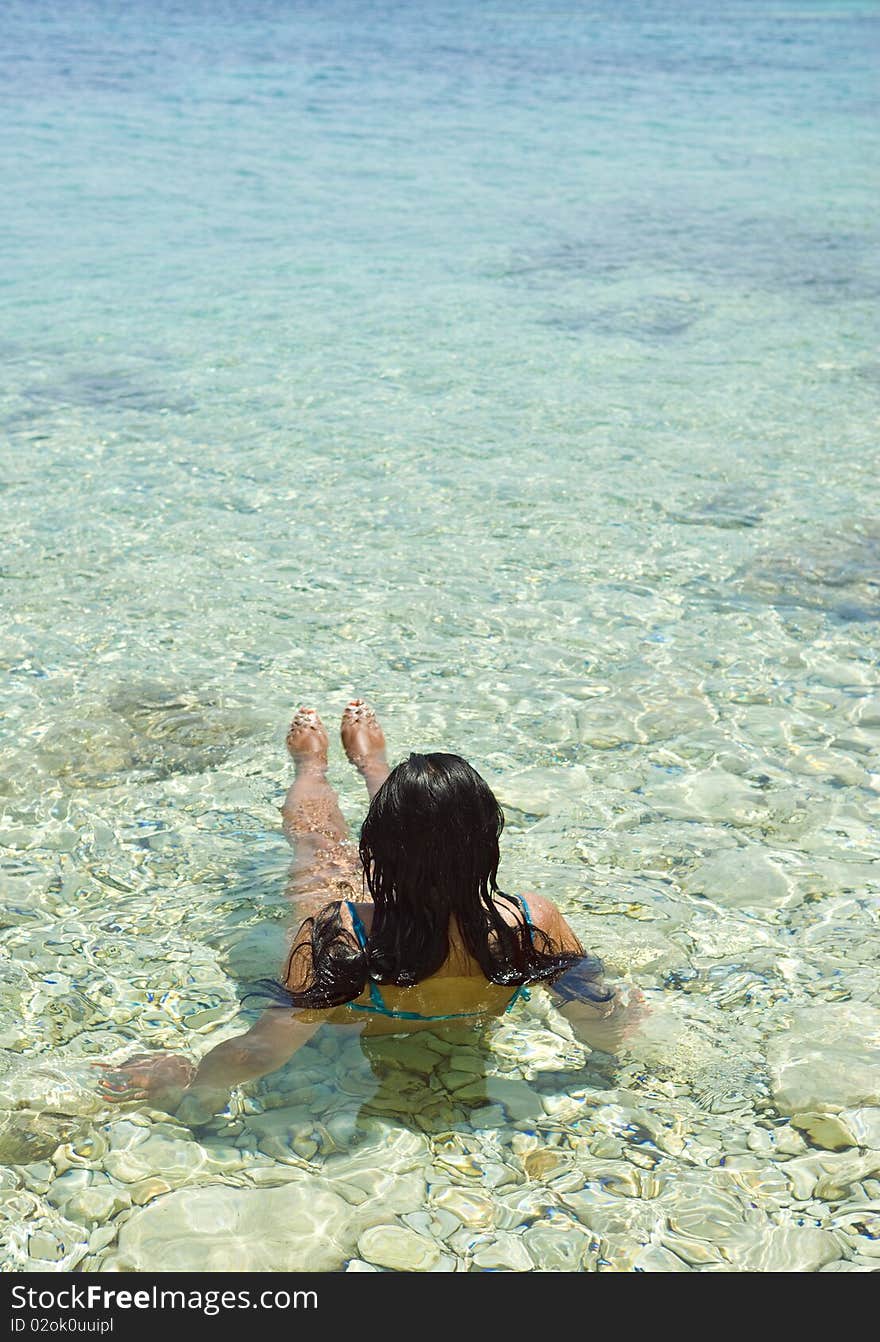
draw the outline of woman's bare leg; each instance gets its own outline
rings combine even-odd
[[[361,699],[350,701],[343,715],[341,726],[341,740],[349,761],[358,769],[364,779],[371,800],[387,778],[390,771],[386,757],[386,744],[384,734],[373,710]]]
[[[295,764],[295,777],[281,808],[285,833],[296,848],[298,860],[307,862],[317,853],[335,845],[347,837],[347,826],[339,808],[337,795],[326,779],[328,764],[328,735],[315,710],[300,708],[294,716],[286,740],[288,750]]]
[[[284,832],[294,847],[294,859],[287,888],[287,895],[297,900],[298,911],[304,919],[331,900],[356,894],[360,888],[357,853],[348,840],[348,829],[339,807],[337,795],[326,779],[328,743],[327,733],[315,710],[301,708],[294,716],[287,737],[287,746],[295,765],[295,777],[281,808]]]

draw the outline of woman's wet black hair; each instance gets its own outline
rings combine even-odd
[[[365,949],[342,921],[340,902],[330,904],[303,924],[288,962],[284,1003],[317,1010],[341,1005],[360,996],[369,982],[410,986],[435,973],[449,957],[449,918],[455,917],[464,945],[490,981],[510,986],[552,980],[588,960],[594,973],[601,973],[601,965],[582,953],[561,951],[542,930],[529,926],[520,901],[498,889],[499,841],[504,825],[503,811],[484,779],[459,755],[438,752],[413,755],[393,769],[373,799],[361,830],[360,853],[366,887],[374,903],[372,925]],[[495,901],[505,903],[515,916],[508,922]]]

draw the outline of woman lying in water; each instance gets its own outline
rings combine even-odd
[[[262,985],[275,1004],[245,1034],[216,1046],[196,1065],[177,1054],[143,1055],[105,1073],[101,1091],[113,1101],[148,1099],[190,1121],[203,1121],[225,1107],[231,1087],[279,1069],[324,1023],[356,1025],[367,1035],[478,1026],[510,1011],[533,983],[549,988],[576,1035],[594,1049],[614,1053],[645,1012],[640,993],[632,993],[629,1003],[603,983],[601,962],[587,954],[555,904],[541,895],[509,896],[498,889],[499,841],[505,819],[497,800],[481,776],[462,757],[445,753],[413,754],[391,771],[386,760],[384,735],[373,711],[358,699],[342,715],[341,739],[348,758],[363,776],[371,800],[357,851],[349,841],[335,793],[326,780],[328,735],[314,710],[299,709],[286,739],[297,772],[282,809],[286,832],[296,848],[290,893],[311,911],[294,937],[281,982]]]

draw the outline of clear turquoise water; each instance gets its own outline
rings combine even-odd
[[[863,1076],[880,1048],[876,970],[880,521],[877,510],[878,10],[875,4],[480,4],[12,4],[4,6],[0,114],[5,191],[2,273],[4,809],[0,830],[9,900],[1,993],[4,1056],[19,1107],[6,1113],[6,1249],[12,1266],[147,1264],[172,1237],[177,1186],[287,1188],[291,1170],[340,1196],[333,1158],[380,1168],[403,1133],[421,1142],[390,1222],[420,1233],[442,1177],[499,1191],[495,1202],[448,1232],[440,1269],[563,1265],[616,1270],[756,1266],[771,1227],[777,1256],[804,1267],[870,1264],[879,1195],[875,1090]],[[314,703],[330,720],[358,692],[381,710],[393,755],[424,745],[462,751],[486,774],[509,809],[505,885],[551,892],[598,953],[647,989],[658,1021],[685,1020],[688,1043],[639,1050],[612,1081],[621,1112],[595,1114],[596,1082],[577,1081],[591,1116],[552,1117],[572,1090],[572,1045],[527,1016],[487,1066],[506,1076],[536,1040],[534,1070],[515,1075],[542,1099],[546,1121],[446,1111],[420,1128],[388,1114],[332,1150],[303,1131],[337,1100],[350,1045],[331,1041],[302,1055],[326,1091],[248,1164],[248,1111],[288,1112],[264,1085],[207,1135],[169,1129],[196,1159],[135,1205],[173,1210],[146,1235],[125,1181],[100,1152],[120,1123],[89,1098],[88,1058],[146,1046],[206,1048],[233,1022],[242,978],[275,967],[287,857],[276,814],[288,776],[282,735],[293,704]],[[681,1134],[681,1150],[655,1150],[657,1188],[612,1192],[627,1214],[607,1220],[583,1194],[601,1183],[596,1160],[633,1168],[626,1105]],[[784,1068],[814,1048],[825,1089],[798,1104],[845,1113],[831,1154],[786,1106]],[[680,1202],[697,1192],[713,1210],[700,1250],[684,1246]],[[96,1219],[54,1190],[66,1160],[82,1171]],[[447,1128],[471,1160],[509,1171],[510,1179],[442,1165]],[[332,772],[353,825],[363,812],[358,787],[336,758]],[[363,1226],[338,1215],[338,1264],[351,1260]],[[510,1211],[511,1190],[554,1198],[549,1210]],[[566,1189],[529,1152],[563,1151]],[[816,1158],[834,1167],[811,1183],[785,1166]],[[276,1265],[310,1261],[306,1240],[283,1244]],[[217,1250],[216,1267],[240,1261],[241,1243]]]

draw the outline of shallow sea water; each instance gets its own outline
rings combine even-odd
[[[0,1241],[6,1269],[639,1270],[871,1270],[880,1256],[880,994],[877,975],[880,518],[877,508],[877,10],[874,4],[543,4],[374,4],[12,3],[4,7],[3,162],[17,172],[0,250],[7,315],[0,383],[4,443],[2,853],[5,898],[0,956]],[[378,707],[395,759],[415,747],[459,750],[485,774],[507,809],[502,886],[549,893],[612,972],[642,986],[653,1013],[618,1063],[587,1053],[540,992],[478,1040],[426,1034],[379,1044],[325,1030],[281,1072],[234,1094],[227,1113],[193,1130],[155,1109],[110,1109],[96,1096],[92,1062],[153,1048],[201,1051],[241,1030],[245,985],[278,969],[288,912],[278,809],[291,774],[282,741],[292,706],[313,703],[330,724],[356,692]],[[330,774],[355,830],[364,800],[337,747]]]

